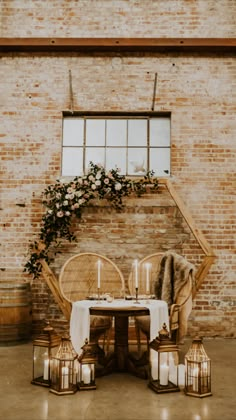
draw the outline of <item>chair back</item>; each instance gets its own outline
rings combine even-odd
[[[147,276],[148,276],[150,288],[150,292],[147,294],[153,295],[155,294],[154,287],[155,281],[157,277],[159,271],[160,263],[163,253],[159,252],[160,253],[154,253],[145,257],[139,261],[138,268],[138,292],[139,296],[146,294]],[[128,286],[130,295],[135,295],[135,269],[133,265],[128,280]]]
[[[110,293],[116,298],[124,296],[125,285],[123,275],[115,263],[105,256],[95,253],[80,253],[73,256],[66,261],[61,270],[59,278],[59,285],[63,296],[67,301],[72,302],[85,299],[91,296],[94,296],[98,294],[98,276],[100,276],[100,296],[106,293]]]

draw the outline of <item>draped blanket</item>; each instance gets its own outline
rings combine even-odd
[[[160,262],[159,272],[157,274],[157,278],[155,284],[155,294],[158,299],[165,300],[168,304],[169,307],[176,302],[179,292],[184,285],[188,282],[190,273],[194,273],[194,266],[184,258],[184,257],[173,252],[167,251],[163,256]]]
[[[157,274],[157,278],[155,284],[155,294],[158,299],[165,300],[168,304],[169,310],[172,304],[177,304],[181,305],[179,315],[179,329],[178,333],[179,339],[180,341],[187,332],[187,321],[192,309],[192,294],[189,295],[188,286],[188,282],[191,282],[192,287],[192,280],[194,276],[195,270],[194,266],[184,258],[184,257],[173,252],[168,251],[163,256],[160,262],[159,270]]]

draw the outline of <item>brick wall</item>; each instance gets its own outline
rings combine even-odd
[[[236,130],[235,115],[236,104],[235,91],[236,70],[234,53],[185,53],[167,52],[147,54],[93,54],[89,55],[45,53],[5,53],[0,55],[1,102],[0,107],[0,147],[1,164],[0,171],[1,193],[0,218],[1,236],[0,281],[17,282],[29,279],[23,271],[29,242],[37,237],[42,215],[41,194],[46,185],[53,183],[60,175],[62,112],[70,109],[69,70],[72,74],[75,110],[106,110],[143,111],[151,110],[153,90],[154,74],[158,73],[155,106],[155,111],[170,111],[172,116],[171,134],[172,148],[172,181],[187,205],[198,227],[202,230],[217,256],[216,260],[195,299],[189,327],[189,334],[201,333],[207,336],[235,336],[235,134]],[[236,2],[230,0],[168,1],[50,1],[46,2],[15,0],[1,2],[1,22],[0,37],[56,36],[61,37],[111,36],[137,37],[141,36],[222,37],[235,37]],[[127,278],[130,262],[134,256],[141,257],[150,252],[173,248],[198,264],[203,256],[175,206],[162,190],[155,199],[147,197],[142,202],[130,200],[123,214],[117,214],[106,208],[88,208],[76,230],[79,240],[78,248],[64,243],[64,253],[56,257],[53,268],[57,274],[66,257],[79,250],[102,251],[115,259]],[[66,324],[42,278],[32,284],[34,307],[34,321],[36,326],[45,316],[53,318],[58,328]],[[167,230],[162,233],[163,223]]]

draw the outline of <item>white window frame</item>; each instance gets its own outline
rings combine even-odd
[[[143,176],[150,171],[154,171],[154,176],[161,177],[169,177],[171,165],[171,117],[170,113],[150,112],[142,113],[102,112],[91,112],[87,113],[83,112],[70,113],[64,112],[63,116],[62,139],[62,152],[61,177],[83,176],[86,172],[90,161],[96,164],[101,164],[106,170],[120,168],[120,174],[128,176]],[[141,144],[136,144],[136,137],[138,141]],[[114,131],[114,137],[110,134]]]

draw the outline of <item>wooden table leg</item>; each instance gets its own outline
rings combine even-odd
[[[117,370],[120,371],[126,371],[127,369],[128,353],[128,317],[124,316],[118,316],[118,314],[115,318],[115,354],[117,366]]]

